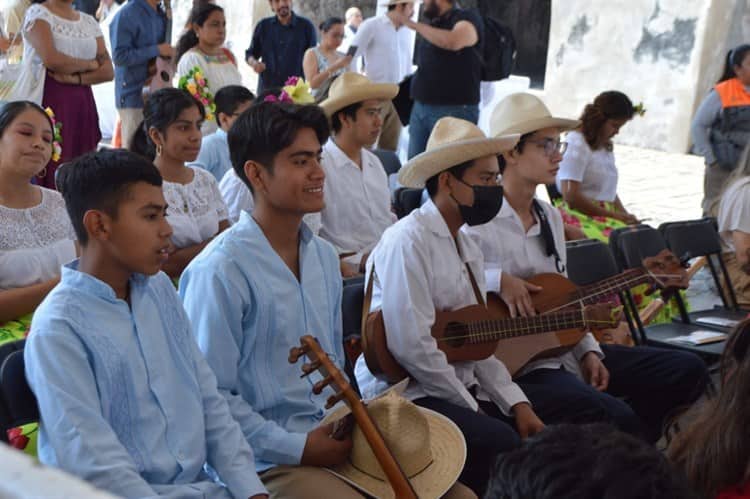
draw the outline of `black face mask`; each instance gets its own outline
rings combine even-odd
[[[490,221],[497,215],[501,208],[503,200],[503,187],[500,185],[492,186],[472,185],[468,184],[459,178],[459,181],[472,188],[474,196],[474,202],[470,206],[461,204],[451,195],[458,205],[461,216],[465,223],[470,226],[482,225]]]

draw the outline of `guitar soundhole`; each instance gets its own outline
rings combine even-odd
[[[451,322],[446,325],[445,330],[444,339],[447,344],[448,345],[453,348],[458,348],[464,345],[467,340],[466,336],[468,333],[465,324],[457,322]]]
[[[160,73],[160,77],[164,83],[169,82],[170,79],[169,74],[167,71],[161,71]]]

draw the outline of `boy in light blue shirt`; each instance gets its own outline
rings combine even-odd
[[[61,281],[37,309],[25,350],[26,377],[38,400],[40,412],[39,458],[43,463],[61,468],[101,488],[123,497],[218,498],[267,498],[267,493],[254,470],[254,456],[217,388],[216,380],[192,338],[190,324],[169,278],[159,270],[168,257],[171,226],[167,223],[161,176],[153,164],[132,153],[120,149],[85,155],[61,169],[57,180],[82,249],[79,259],[63,267]],[[204,467],[207,463],[224,483],[214,482]]]
[[[181,276],[180,293],[199,345],[218,379],[219,389],[228,401],[233,414],[256,453],[256,468],[272,497],[315,498],[324,496],[338,499],[363,497],[349,485],[321,468],[345,462],[351,449],[351,438],[333,439],[331,425],[320,426],[327,398],[335,392],[328,386],[318,396],[311,392],[314,379],[301,379],[299,367],[288,363],[289,348],[299,345],[299,337],[311,333],[339,367],[344,365],[341,316],[342,281],[337,253],[330,244],[314,235],[302,220],[305,214],[320,211],[324,205],[323,191],[325,175],[320,163],[321,146],[328,138],[328,120],[318,106],[263,102],[255,105],[240,116],[227,135],[234,170],[253,193],[255,204],[252,214],[243,211],[238,222],[211,242]]]
[[[203,138],[199,154],[196,160],[189,165],[197,166],[209,171],[219,183],[227,171],[232,168],[227,140],[227,133],[240,114],[250,107],[254,99],[254,95],[247,88],[236,85],[230,85],[220,89],[213,98],[216,108],[215,115],[219,128],[213,133]]]

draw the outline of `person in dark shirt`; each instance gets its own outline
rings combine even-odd
[[[424,151],[429,136],[436,122],[442,117],[450,116],[477,123],[479,115],[480,86],[482,65],[480,47],[483,37],[484,26],[480,16],[476,12],[457,8],[455,0],[424,0],[423,14],[428,23],[415,22],[405,16],[398,20],[401,24],[416,31],[420,36],[416,48],[416,62],[418,69],[411,83],[411,95],[414,101],[409,123],[409,159]]]
[[[246,52],[246,61],[259,76],[257,96],[266,88],[283,86],[290,76],[303,76],[302,64],[305,51],[317,44],[315,27],[309,19],[296,15],[292,10],[292,0],[269,0],[275,16],[262,19],[256,26],[250,46]]]

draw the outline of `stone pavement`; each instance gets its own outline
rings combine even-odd
[[[627,210],[640,218],[647,219],[646,223],[655,227],[664,222],[694,219],[702,217],[701,203],[703,192],[704,163],[702,157],[693,155],[668,153],[649,149],[643,149],[616,144],[614,152],[619,175],[618,193]]]

